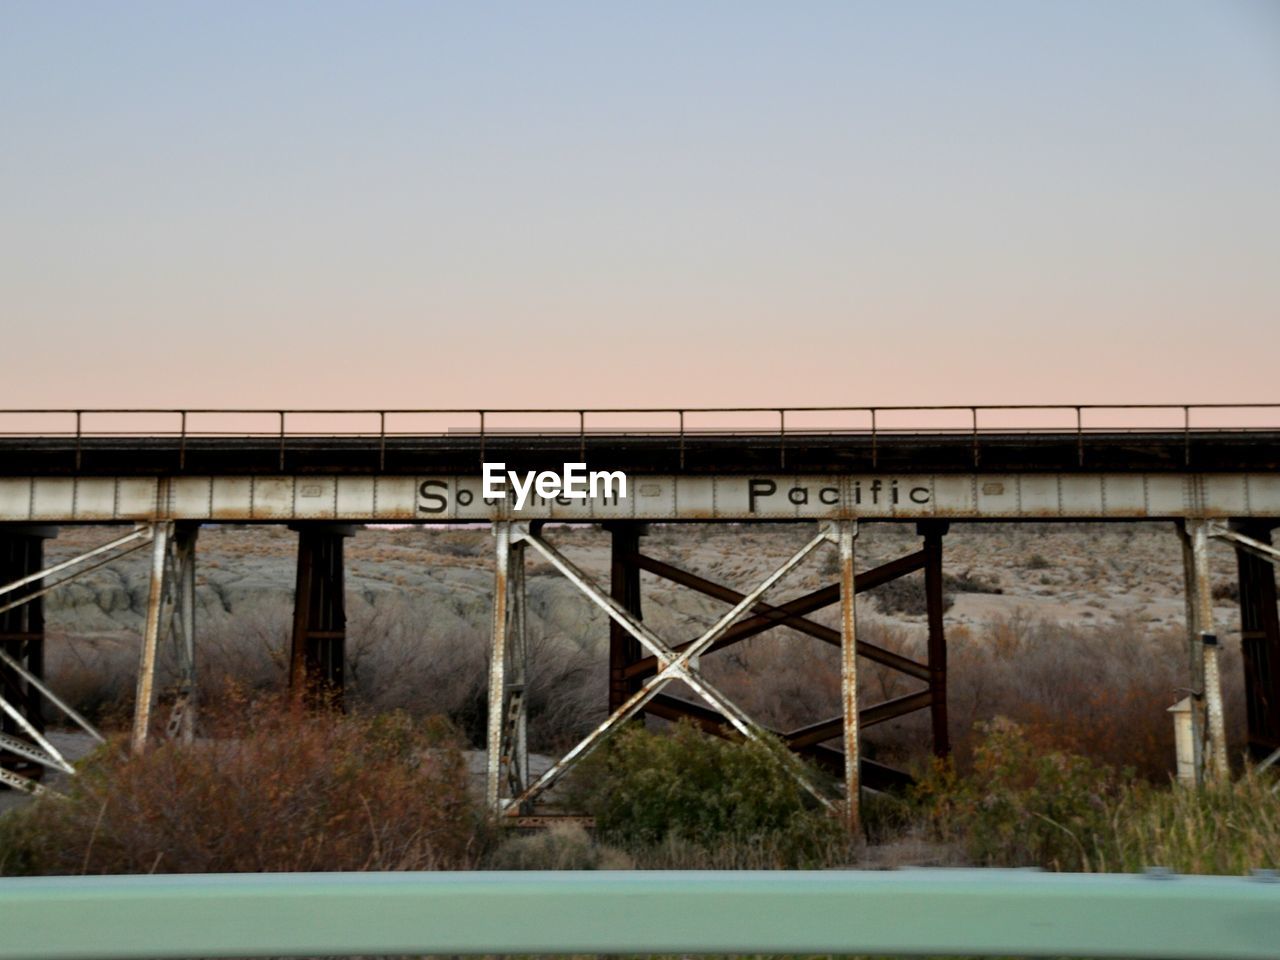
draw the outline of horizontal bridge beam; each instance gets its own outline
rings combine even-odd
[[[237,522],[289,522],[315,520],[354,522],[483,522],[501,519],[600,522],[619,520],[813,520],[859,518],[872,520],[983,519],[1170,519],[1189,517],[1280,517],[1280,472],[1245,471],[1209,473],[980,472],[947,474],[721,475],[629,475],[627,490],[585,499],[532,497],[518,512],[509,498],[485,502],[480,475],[285,474],[229,476],[22,476],[0,476],[0,522],[112,522],[166,520],[203,520]]]
[[[1248,960],[1275,956],[1274,932],[1280,928],[1280,884],[1247,878],[1061,874],[1013,870],[968,869],[891,871],[623,871],[427,872],[20,878],[0,879],[0,960],[271,956],[522,954],[735,954],[1010,955]]]

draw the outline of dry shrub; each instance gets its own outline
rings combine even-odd
[[[374,605],[353,604],[346,645],[346,698],[353,707],[372,713],[403,711],[417,718],[445,716],[477,747],[485,744],[489,645],[487,633],[458,624],[426,628],[412,604],[391,596]],[[287,683],[292,611],[286,598],[274,598],[249,607],[235,617],[200,622],[197,647],[198,701],[217,704],[239,689],[265,694],[283,690]],[[530,625],[529,737],[534,750],[553,750],[577,741],[604,718],[607,678],[597,656],[566,638],[547,636],[535,623]],[[108,729],[125,729],[132,710],[140,641],[135,635],[71,640],[59,634],[49,645],[48,677],[54,690],[81,713]],[[163,642],[157,667],[158,717],[165,717],[173,698],[177,668],[174,644]]]
[[[1086,870],[1097,864],[1095,851],[1098,838],[1106,832],[1108,799],[1115,793],[1116,779],[1111,769],[1037,741],[1017,724],[1003,718],[981,725],[982,740],[975,749],[972,773],[957,777],[951,764],[940,762],[915,787],[915,796],[922,802],[928,819],[943,839],[964,842],[973,863],[984,866],[1038,866],[1058,870]]]
[[[47,639],[45,672],[49,683],[58,696],[95,724],[106,727],[124,726],[132,712],[135,692],[135,678],[139,649],[138,638],[98,637],[72,641],[55,632]],[[54,720],[57,712],[46,705],[46,718]]]
[[[54,874],[102,873],[311,871],[462,868],[472,866],[482,851],[485,820],[469,792],[466,765],[453,730],[443,723],[416,723],[403,714],[353,716],[305,714],[276,703],[238,704],[220,715],[223,736],[189,745],[166,741],[137,756],[127,756],[120,741],[109,744],[83,765],[68,800],[44,799],[7,816],[0,832],[0,871]]]
[[[1172,725],[1166,709],[1186,693],[1188,652],[1185,631],[1132,622],[1086,627],[1060,624],[1019,615],[992,621],[982,636],[958,628],[949,634],[949,695],[950,723],[957,759],[963,770],[973,756],[975,726],[998,716],[1007,716],[1033,731],[1036,738],[1054,748],[1081,754],[1116,767],[1131,767],[1139,775],[1160,783],[1167,779],[1175,760]],[[1243,750],[1242,671],[1237,647],[1227,647],[1221,652],[1224,696],[1233,755]]]
[[[244,605],[233,613],[216,619],[197,616],[196,633],[196,675],[203,696],[218,696],[229,682],[234,688],[261,691],[279,691],[287,680],[293,613],[291,597],[271,596]],[[164,643],[159,664],[161,678],[167,683],[172,682],[177,672],[175,644]]]
[[[635,867],[635,861],[624,852],[608,845],[596,843],[583,826],[572,823],[563,823],[518,836],[512,836],[494,850],[489,858],[488,867],[500,870],[590,870],[631,869]]]
[[[478,747],[486,743],[487,701],[490,644],[487,634],[460,626],[425,630],[407,608],[385,600],[350,622],[347,653],[347,693],[352,702],[374,711],[402,710],[416,716],[446,715],[465,735],[468,742]],[[564,748],[580,739],[604,718],[608,682],[597,657],[569,640],[547,635],[537,624],[528,625],[528,735],[532,750]]]
[[[755,721],[766,728],[782,731],[796,728],[839,711],[840,693],[839,650],[815,639],[787,630],[777,629],[705,657],[701,664],[708,678]]]
[[[1049,748],[1082,754],[1115,767],[1131,768],[1142,778],[1163,783],[1172,772],[1175,756],[1168,707],[1182,697],[1187,683],[1187,643],[1185,630],[1129,621],[1110,625],[1062,625],[1016,612],[973,629],[955,624],[948,628],[949,665],[948,684],[949,731],[959,770],[968,770],[973,760],[978,725],[1003,715],[1018,722]],[[704,658],[706,675],[758,723],[775,730],[791,730],[839,713],[839,654],[835,648],[789,630],[780,629]],[[929,711],[923,710],[863,730],[864,752],[873,759],[921,772],[927,764],[931,738]],[[868,617],[859,619],[859,638],[922,662],[927,658],[924,629]],[[863,658],[859,663],[859,696],[869,706],[920,690],[921,681]],[[1243,689],[1238,647],[1231,645],[1221,649],[1224,698],[1232,756],[1243,751]]]
[[[899,614],[911,616],[924,616],[927,612],[927,597],[923,573],[916,573],[896,578],[872,589],[869,594],[876,602],[881,612],[888,615]],[[951,589],[951,584],[947,584],[943,594],[943,610],[950,609],[954,604],[954,596]],[[994,592],[990,590],[971,590],[970,592]]]

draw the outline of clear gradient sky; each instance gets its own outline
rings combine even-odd
[[[240,3],[0,2],[0,318],[6,362],[0,406],[454,406],[1280,400],[1280,4],[1275,0],[1050,2]]]

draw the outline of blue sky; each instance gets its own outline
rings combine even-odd
[[[1280,4],[1269,2],[443,4],[439,3],[32,3],[0,1],[0,308],[10,356],[35,357],[6,376],[4,405],[605,405],[1274,399],[1280,306]]]

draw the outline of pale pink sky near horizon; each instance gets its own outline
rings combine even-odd
[[[1264,0],[1108,3],[767,3],[472,5],[401,3],[46,4],[16,0],[0,6],[0,314],[8,363],[0,407],[550,407],[1280,400],[1280,8]]]

